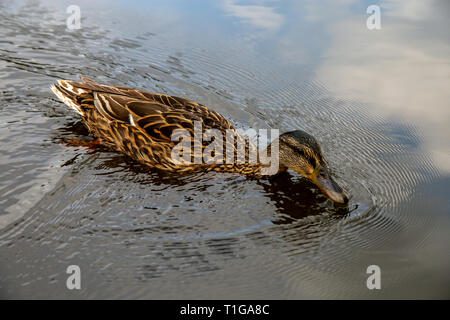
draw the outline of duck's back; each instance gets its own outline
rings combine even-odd
[[[231,165],[204,165],[203,161],[195,161],[196,157],[203,158],[203,150],[211,142],[201,139],[202,151],[194,150],[194,144],[192,144],[192,165],[181,165],[172,159],[171,152],[177,142],[172,140],[172,135],[176,129],[184,129],[194,137],[195,126],[200,126],[202,134],[209,129],[216,129],[223,133],[228,129],[234,130],[232,124],[220,114],[198,103],[182,98],[119,86],[112,86],[100,84],[86,77],[82,77],[82,82],[59,80],[57,85],[52,86],[53,92],[67,105],[80,114],[84,122],[92,133],[114,149],[124,153],[145,164],[167,170],[210,170],[237,171],[238,167]],[[237,134],[239,139],[243,139]]]

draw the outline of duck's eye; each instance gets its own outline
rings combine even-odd
[[[302,149],[298,149],[297,152],[299,156],[307,160],[308,163],[314,168],[316,168],[318,164],[316,158],[314,157],[309,154],[305,153],[306,152]]]
[[[318,173],[319,178],[320,177],[325,178],[326,176],[325,172],[321,171]]]
[[[306,156],[306,155],[303,149],[297,149],[297,152],[299,156],[305,158]]]
[[[312,157],[309,159],[309,160],[311,164],[313,167],[313,168],[317,168],[318,166],[318,164],[316,158]]]

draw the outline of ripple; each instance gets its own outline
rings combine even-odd
[[[423,189],[442,177],[423,148],[423,133],[415,126],[374,113],[372,106],[351,97],[337,98],[322,84],[298,73],[307,69],[287,70],[265,57],[255,59],[253,51],[225,42],[217,47],[203,39],[188,43],[175,41],[177,34],[146,33],[135,36],[97,25],[89,14],[80,33],[66,32],[63,15],[39,4],[36,11],[25,5],[19,12],[1,3],[0,26],[3,37],[0,43],[1,86],[0,165],[0,252],[5,262],[0,267],[7,289],[23,286],[36,297],[69,294],[61,291],[67,264],[80,264],[90,288],[82,297],[154,298],[230,298],[367,297],[369,293],[361,290],[368,263],[383,263],[391,268],[393,287],[411,273],[404,266],[418,257],[413,252],[425,252],[438,233],[437,213],[429,213],[433,200]],[[75,78],[83,73],[105,83],[130,86],[187,97],[199,101],[224,114],[240,127],[252,126],[306,130],[318,138],[335,177],[352,196],[348,207],[335,206],[309,182],[293,172],[271,179],[258,180],[231,174],[212,173],[180,176],[149,169],[120,154],[104,149],[93,151],[63,145],[64,138],[86,139],[87,132],[78,118],[63,107],[49,92],[48,85],[57,78]]]

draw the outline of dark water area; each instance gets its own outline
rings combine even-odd
[[[157,298],[228,299],[253,298],[292,299],[315,298],[450,298],[450,208],[448,193],[450,186],[450,93],[450,7],[447,1],[381,1],[381,30],[368,30],[366,23],[368,2],[349,1],[339,5],[333,1],[168,2],[136,1],[0,1],[0,298]],[[352,197],[347,208],[335,206],[310,183],[294,172],[272,179],[250,179],[237,174],[211,173],[180,176],[143,167],[125,156],[104,148],[92,150],[63,143],[68,139],[88,139],[89,134],[77,115],[60,103],[48,87],[58,79],[77,80],[82,73],[102,83],[132,87],[189,98],[218,111],[240,128],[277,128],[282,132],[301,128],[319,139],[334,176]],[[366,285],[368,265],[377,265],[381,268],[382,290],[369,290]],[[82,290],[67,290],[67,266],[80,266]],[[68,5],[80,5],[81,29],[69,30],[66,25]]]

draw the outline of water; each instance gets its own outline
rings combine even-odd
[[[165,4],[140,1],[102,2],[78,1],[82,15],[81,30],[66,29],[67,8],[72,1],[4,1],[0,3],[0,297],[5,298],[339,298],[449,298],[449,235],[450,131],[448,127],[450,94],[449,37],[450,6],[444,1],[425,6],[421,1],[382,1],[382,30],[369,31],[366,27],[366,8],[371,3],[285,2],[170,2]],[[77,116],[58,101],[48,88],[57,79],[77,79],[80,73],[102,82],[182,96],[202,103],[230,118],[237,127],[278,128],[282,131],[301,129],[313,134],[320,142],[336,179],[352,196],[348,208],[335,207],[310,184],[294,173],[272,180],[249,179],[235,174],[214,173],[179,176],[148,169],[117,153],[104,149],[94,151],[61,143],[67,138],[85,139],[88,133]],[[68,265],[80,265],[83,289],[70,291],[66,287]],[[366,268],[375,263],[382,271],[382,290],[368,290]]]

